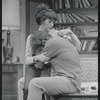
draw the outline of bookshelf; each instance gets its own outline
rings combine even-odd
[[[67,29],[65,28],[70,27],[73,32],[77,35],[80,40],[82,44],[79,50],[79,53],[82,54],[97,54],[98,52],[98,47],[97,43],[98,45],[97,39],[98,41],[98,0],[52,0],[52,6],[53,10],[57,13],[57,20],[54,25],[54,28],[57,29]]]

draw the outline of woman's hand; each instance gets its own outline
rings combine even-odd
[[[60,31],[53,29],[51,30],[50,30],[49,34],[53,37],[58,36],[58,34],[56,34]]]
[[[71,41],[78,49],[80,47],[81,43],[77,36],[72,32],[70,28],[66,29],[60,30],[60,32],[58,32],[58,35],[64,38],[66,38],[70,40],[71,40]]]
[[[57,34],[63,37],[63,36],[68,35],[72,35],[73,33],[69,28],[68,29],[64,29],[59,31]]]
[[[45,62],[49,62],[47,61],[51,58],[45,56],[45,54],[48,52],[43,53],[35,56],[34,55],[34,60],[36,61]]]

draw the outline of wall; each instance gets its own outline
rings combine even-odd
[[[25,41],[26,27],[26,0],[20,0],[20,22],[21,20],[20,25],[21,29],[18,31],[11,31],[11,37],[10,35],[11,43],[11,44],[14,48],[13,59],[12,59],[13,61],[16,57],[20,57],[20,63],[24,63],[24,59],[25,47]],[[6,45],[6,31],[2,31],[2,38],[4,39],[4,43],[3,41],[2,46]],[[4,62],[3,52],[2,55],[2,62]]]
[[[30,2],[30,33],[33,32],[33,31],[38,29],[38,26],[35,20],[36,7],[37,7],[39,3],[34,2]]]

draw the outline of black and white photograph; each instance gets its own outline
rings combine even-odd
[[[98,100],[98,42],[98,12],[99,0],[2,0],[2,100]]]

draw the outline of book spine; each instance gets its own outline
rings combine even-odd
[[[84,51],[86,47],[87,41],[88,40],[84,40],[83,46],[82,47],[82,51]]]
[[[86,3],[88,7],[91,6],[88,0],[85,0]]]
[[[82,8],[83,8],[83,6],[81,0],[79,0],[79,7]]]
[[[84,22],[84,20],[79,16],[73,13],[71,14],[78,20],[76,21]]]
[[[92,22],[90,19],[83,15],[79,14],[76,14],[84,20],[84,22]]]
[[[91,21],[95,22],[98,21],[90,16],[86,15],[86,17],[90,19]]]
[[[61,15],[58,13],[57,15],[58,23],[62,23]]]
[[[66,21],[65,14],[63,13],[61,13],[62,18],[62,22],[65,23],[66,23]]]
[[[71,22],[69,18],[68,14],[64,14],[66,15],[66,20],[70,23]]]
[[[87,4],[86,4],[85,0],[82,0],[83,6],[85,8],[87,8]]]
[[[75,18],[70,14],[69,13],[70,18],[74,21],[72,22],[77,22],[77,20],[75,20]]]
[[[91,6],[97,6],[98,4],[98,0],[88,0]]]
[[[78,4],[78,0],[75,0],[75,8],[79,8]]]
[[[66,9],[70,8],[70,5],[69,0],[65,0],[65,5]]]
[[[70,18],[70,14],[68,14],[68,17],[71,23],[74,21]]]
[[[95,44],[95,41],[91,41],[90,45],[88,49],[88,51],[91,51],[93,48]]]
[[[98,41],[96,41],[92,50],[98,50]]]
[[[62,4],[62,0],[58,0],[59,4],[59,9],[62,9],[63,8]]]

